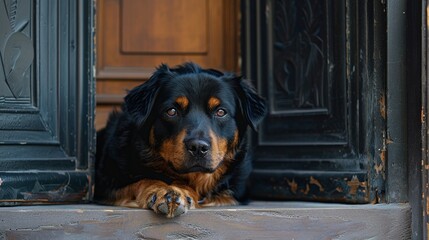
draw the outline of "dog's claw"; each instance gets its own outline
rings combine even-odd
[[[148,208],[150,208],[151,209],[155,203],[157,199],[157,198],[156,194],[153,194],[151,198],[151,199],[148,204]]]

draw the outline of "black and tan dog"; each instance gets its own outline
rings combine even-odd
[[[232,205],[244,200],[246,180],[251,170],[251,163],[245,139],[248,126],[254,129],[266,113],[265,103],[248,81],[240,77],[210,69],[203,69],[193,63],[187,63],[174,69],[162,64],[148,81],[130,91],[126,97],[121,111],[111,114],[106,128],[98,132],[95,189],[95,201],[116,205],[151,209],[155,212],[171,217],[181,215],[189,209],[209,206]]]

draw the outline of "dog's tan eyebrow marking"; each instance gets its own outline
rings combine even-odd
[[[181,97],[176,98],[175,102],[183,109],[187,109],[188,105],[189,105],[189,101],[187,97],[183,96],[179,96]]]
[[[213,110],[220,105],[221,102],[220,99],[219,99],[215,97],[210,97],[208,101],[208,108],[211,110]]]

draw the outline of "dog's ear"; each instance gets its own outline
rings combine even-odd
[[[234,83],[234,88],[236,92],[238,97],[241,110],[243,115],[247,122],[252,128],[253,130],[257,131],[257,126],[262,120],[266,114],[267,110],[265,100],[259,95],[257,93],[255,89],[249,80],[247,80],[242,77],[236,77],[233,79]]]
[[[124,100],[124,111],[128,112],[132,117],[136,124],[140,126],[143,125],[146,120],[149,116],[151,112],[160,88],[160,84],[163,79],[167,76],[171,76],[172,74],[168,66],[163,64],[159,67],[151,77],[144,83],[136,87],[129,91]]]

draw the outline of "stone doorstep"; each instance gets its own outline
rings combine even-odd
[[[217,207],[192,210],[186,214],[177,218],[171,219],[156,215],[152,211],[145,210],[88,204],[76,205],[50,205],[34,206],[0,207],[0,240],[7,239],[295,239],[314,240],[327,239],[342,239],[346,240],[359,239],[410,239],[411,233],[410,227],[411,211],[409,204],[396,204],[356,205],[298,202],[253,202],[247,206],[225,207]]]

